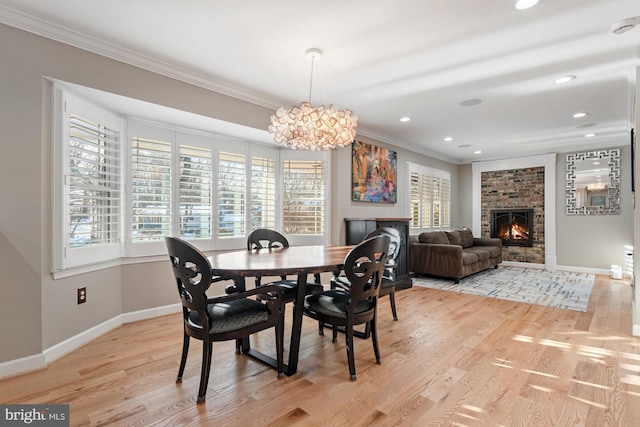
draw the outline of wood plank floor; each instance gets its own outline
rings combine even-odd
[[[182,334],[179,314],[124,325],[49,365],[44,370],[0,381],[0,403],[69,403],[72,425],[149,426],[294,426],[640,426],[640,338],[630,336],[632,290],[630,284],[597,275],[588,311],[583,313],[415,287],[396,293],[400,321],[393,322],[386,298],[379,309],[379,330],[382,364],[376,365],[370,341],[356,340],[355,349],[358,381],[349,381],[343,335],[335,345],[329,335],[318,336],[316,323],[305,318],[299,372],[293,376],[278,379],[274,370],[234,352],[234,343],[214,343],[213,365],[206,404],[196,405],[202,344],[193,340],[183,384],[175,384],[181,347]],[[257,335],[251,344],[267,352],[273,349],[273,333]]]

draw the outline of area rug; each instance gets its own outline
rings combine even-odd
[[[585,312],[587,308],[594,281],[594,274],[513,267],[500,267],[499,268],[486,270],[461,279],[459,284],[455,284],[452,279],[445,279],[425,277],[413,278],[413,284],[417,286],[495,298]]]

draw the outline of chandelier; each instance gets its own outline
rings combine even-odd
[[[587,185],[587,190],[592,191],[599,191],[604,190],[607,188],[607,184],[602,182],[598,182],[596,183],[592,183]]]
[[[311,79],[309,93],[309,101],[289,108],[279,108],[271,118],[271,124],[268,131],[274,134],[274,141],[297,150],[308,150],[312,151],[333,149],[337,147],[344,147],[349,145],[355,140],[357,124],[357,117],[350,109],[340,110],[333,105],[314,107],[310,104],[313,82],[313,73],[315,60],[321,58],[322,50],[315,48],[310,48],[304,53],[312,60],[311,73]]]

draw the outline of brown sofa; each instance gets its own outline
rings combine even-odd
[[[417,276],[422,275],[429,275],[445,277],[454,279],[457,284],[461,278],[491,267],[496,268],[502,261],[502,241],[497,238],[474,238],[471,229],[463,228],[458,230],[425,232],[418,235],[411,235],[409,239],[410,270]]]

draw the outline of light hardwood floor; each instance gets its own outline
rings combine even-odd
[[[414,287],[396,293],[400,321],[393,322],[386,297],[379,308],[379,330],[382,364],[376,365],[370,340],[355,340],[357,382],[349,381],[343,334],[337,343],[331,343],[330,334],[318,336],[316,322],[305,318],[298,374],[278,379],[274,370],[234,352],[234,343],[214,343],[213,365],[206,404],[196,405],[202,344],[193,340],[183,384],[175,384],[181,347],[182,331],[178,314],[122,326],[53,363],[44,370],[0,381],[0,403],[69,403],[72,425],[255,426],[321,426],[640,426],[640,338],[630,336],[632,290],[630,284],[597,275],[588,311],[584,313]],[[271,332],[257,336],[251,344],[266,351],[274,346]]]

